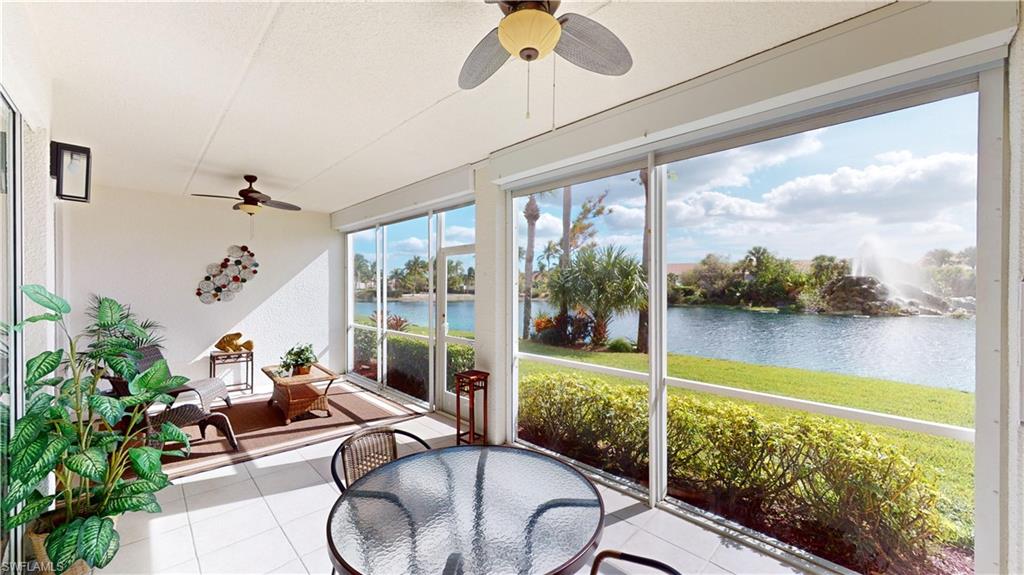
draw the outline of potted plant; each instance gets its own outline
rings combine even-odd
[[[147,408],[156,403],[170,404],[174,400],[166,392],[189,381],[185,377],[171,376],[164,360],[141,373],[137,372],[137,343],[152,336],[133,319],[124,306],[107,297],[97,302],[91,324],[82,334],[71,336],[66,319],[72,308],[65,300],[34,284],[21,288],[26,297],[47,310],[13,327],[21,330],[25,324],[43,321],[54,322],[65,346],[39,354],[26,362],[24,376],[25,412],[16,422],[13,434],[3,451],[8,489],[0,505],[4,531],[29,523],[28,534],[44,572],[83,574],[108,565],[120,548],[114,519],[128,511],[160,512],[155,493],[171,484],[160,463],[163,455],[184,456],[189,452],[189,437],[179,428],[167,422],[159,429],[150,429],[145,416]],[[98,382],[110,373],[129,381],[130,396],[115,397],[99,392]],[[56,493],[50,494],[38,488],[51,473],[56,477]],[[163,450],[164,443],[180,443],[183,449]]]
[[[303,345],[297,345],[288,350],[284,356],[280,359],[280,369],[286,372],[290,370],[293,376],[300,375],[305,375],[310,373],[310,367],[317,362],[317,358],[313,351],[312,343]]]

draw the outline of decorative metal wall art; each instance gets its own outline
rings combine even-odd
[[[203,304],[211,304],[219,301],[224,302],[231,301],[237,293],[241,291],[246,283],[254,278],[258,272],[259,263],[255,261],[255,254],[246,246],[231,245],[228,249],[228,256],[219,262],[209,264],[206,268],[206,274],[197,287],[195,294]]]

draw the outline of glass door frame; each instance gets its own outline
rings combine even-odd
[[[446,319],[448,298],[447,287],[447,260],[452,257],[471,255],[475,258],[475,244],[463,244],[440,248],[435,262],[436,270],[434,275],[436,279],[435,316],[435,347],[433,379],[434,396],[433,408],[451,414],[455,414],[455,394],[447,390],[447,347],[449,343],[468,345],[475,349],[476,339],[450,335]]]

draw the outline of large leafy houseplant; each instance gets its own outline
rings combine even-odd
[[[288,350],[285,355],[281,358],[279,366],[282,371],[290,371],[294,375],[301,375],[308,374],[311,366],[317,362],[317,358],[313,350],[312,344],[307,344],[303,345],[297,345]]]
[[[55,573],[62,574],[80,560],[89,568],[105,566],[114,558],[120,543],[112,518],[131,511],[160,512],[155,493],[170,484],[160,462],[163,455],[185,456],[189,449],[189,437],[170,422],[151,430],[145,412],[154,403],[170,404],[174,399],[166,392],[187,382],[187,378],[170,375],[166,362],[161,360],[140,374],[137,369],[137,343],[152,337],[121,304],[107,297],[96,302],[90,325],[80,336],[69,333],[67,317],[71,310],[69,303],[37,285],[23,286],[24,295],[46,310],[25,320],[13,329],[35,322],[54,322],[64,343],[63,348],[39,354],[26,362],[24,377],[25,413],[16,423],[10,442],[1,446],[9,489],[0,504],[4,531],[35,520],[34,532],[47,534],[44,546]],[[116,375],[129,381],[129,396],[115,397],[101,393],[97,385],[105,375]],[[56,480],[56,494],[47,494],[38,487],[52,473]],[[163,451],[164,443],[181,443],[183,449]]]

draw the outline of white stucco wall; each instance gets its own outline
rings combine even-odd
[[[1008,573],[1024,573],[1024,423],[1024,404],[1024,372],[1021,365],[1022,332],[1020,313],[1009,319],[1010,355],[1007,418],[1008,453],[1006,503],[1009,512],[1006,539]],[[1011,301],[1021,295],[1021,281],[1024,276],[1024,260],[1020,256],[1024,251],[1024,227],[1020,224],[1024,216],[1024,33],[1019,29],[1010,47],[1008,63],[1008,116],[1009,180],[1011,232],[1016,231],[1017,236],[1010,239],[1016,243],[1016,250],[1010,250],[1015,257],[1010,261]],[[1019,5],[1018,15],[1024,12],[1024,0]],[[1017,306],[1011,305],[1009,309],[1022,309],[1018,298]]]
[[[208,374],[208,352],[223,334],[238,331],[255,342],[257,392],[271,390],[269,381],[258,367],[275,363],[288,348],[298,343],[311,343],[322,361],[336,369],[343,368],[342,325],[342,243],[340,234],[331,229],[329,214],[266,210],[255,216],[255,237],[250,239],[249,218],[231,208],[230,203],[164,194],[97,189],[90,204],[62,203],[62,230],[63,292],[73,306],[73,326],[81,328],[90,294],[103,294],[130,306],[140,317],[154,319],[164,324],[165,352],[172,373],[203,378]],[[196,283],[204,277],[206,265],[224,259],[229,244],[246,244],[255,252],[260,272],[232,301],[205,305],[195,295]],[[233,381],[238,374],[224,368],[227,380]]]

